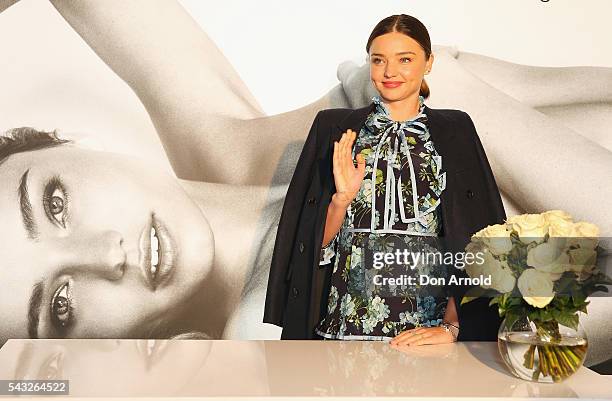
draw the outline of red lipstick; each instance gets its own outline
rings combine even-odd
[[[402,83],[403,82],[397,81],[383,81],[383,86],[386,88],[395,88],[399,87]]]

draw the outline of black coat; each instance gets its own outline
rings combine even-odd
[[[269,276],[263,321],[283,327],[281,339],[314,339],[314,328],[327,312],[327,300],[331,281],[332,263],[319,267],[319,258],[328,206],[335,191],[332,169],[333,142],[340,140],[342,133],[349,129],[359,133],[374,104],[358,109],[332,109],[320,111],[314,121],[304,146],[286,196],[278,228]],[[430,135],[437,152],[442,158],[442,171],[446,172],[446,188],[441,194],[442,235],[447,251],[463,251],[472,234],[488,225],[502,223],[506,218],[499,191],[483,148],[471,119],[467,113],[458,110],[432,109],[425,106]],[[452,290],[457,304],[460,327],[459,341],[496,340],[500,320],[496,308],[487,306],[489,299],[479,299],[460,306],[460,301],[466,287],[453,286]]]

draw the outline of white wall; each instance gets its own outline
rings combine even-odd
[[[391,14],[406,13],[419,18],[428,28],[434,44],[456,45],[460,50],[478,53],[522,64],[549,66],[587,65],[596,66],[612,66],[611,26],[612,0],[490,0],[315,0],[303,1],[269,0],[254,1],[236,0],[211,1],[207,0],[180,0],[221,48],[244,79],[267,112],[274,113],[289,110],[314,100],[336,83],[335,70],[339,62],[349,59],[363,62],[365,43],[373,26],[381,19]]]

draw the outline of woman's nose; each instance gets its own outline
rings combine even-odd
[[[118,280],[122,278],[125,270],[127,256],[123,246],[123,238],[121,234],[115,231],[105,231],[97,233],[76,235],[64,238],[59,264],[65,268],[71,268],[103,276],[107,279],[112,280]]]
[[[385,69],[384,74],[386,78],[390,78],[395,76],[397,75],[397,71],[396,73],[397,68],[395,65],[395,63],[389,62],[388,62],[385,67]]]

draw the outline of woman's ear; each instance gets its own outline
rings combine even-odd
[[[427,59],[426,65],[425,74],[429,74],[431,71],[434,59],[434,55],[435,54],[431,53],[428,60]]]

